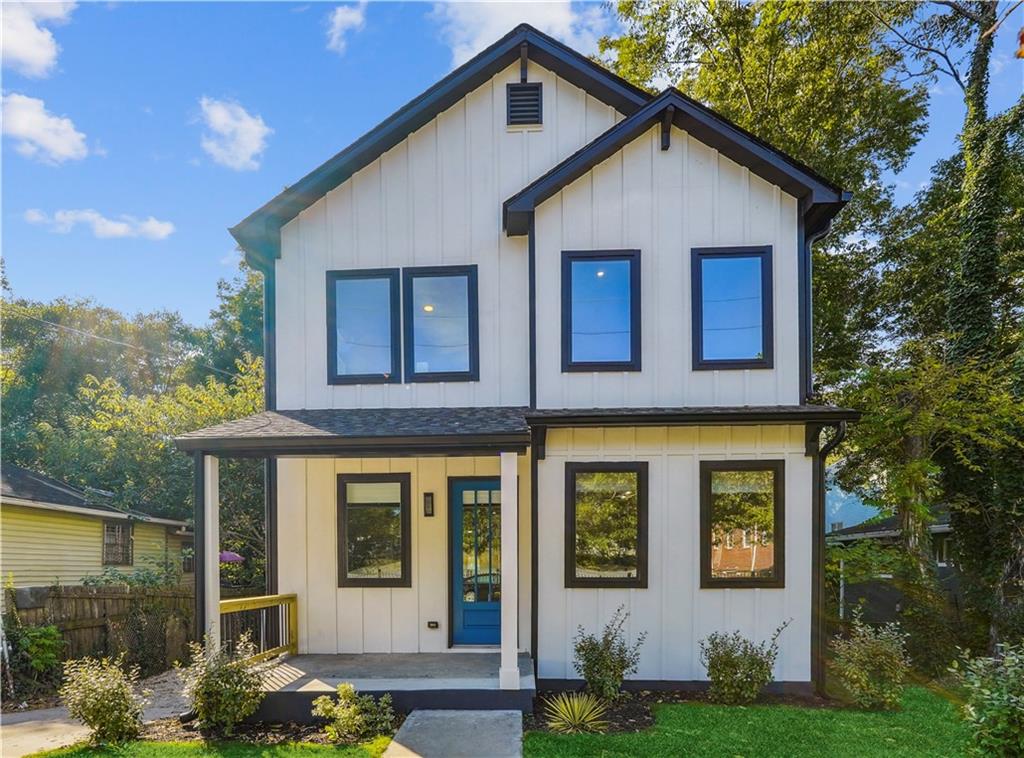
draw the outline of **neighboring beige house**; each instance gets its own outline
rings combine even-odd
[[[100,574],[109,566],[128,572],[138,568],[163,566],[168,561],[181,568],[183,585],[193,583],[192,534],[184,521],[157,518],[135,511],[124,511],[102,502],[102,498],[51,478],[11,464],[4,464],[0,470],[0,573],[5,584],[10,581],[17,587],[81,584],[84,578]]]

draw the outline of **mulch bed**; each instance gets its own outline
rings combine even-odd
[[[194,723],[182,723],[176,718],[169,718],[150,722],[144,725],[141,739],[153,741],[172,742],[199,742],[223,740],[227,739],[238,742],[265,745],[273,745],[291,742],[297,742],[319,744],[332,744],[320,726],[294,723],[273,724],[259,723],[239,725],[231,736],[217,735],[202,732]],[[398,714],[395,721],[395,731],[399,728],[404,718],[404,714]]]
[[[673,691],[625,691],[618,700],[608,706],[604,719],[608,722],[607,733],[634,733],[651,728],[654,724],[653,705],[693,702],[711,703],[705,691]],[[808,708],[832,708],[843,707],[837,701],[811,696],[765,694],[758,698],[755,704],[792,705]],[[546,723],[543,698],[555,692],[539,692],[534,713],[524,713],[523,731],[551,732]]]

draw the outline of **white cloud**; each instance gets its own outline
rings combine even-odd
[[[75,2],[4,2],[2,15],[3,65],[12,68],[26,76],[38,78],[47,76],[55,66],[60,48],[49,29],[44,28],[43,24],[58,24],[67,22],[75,6]]]
[[[16,141],[16,150],[24,156],[37,159],[45,163],[58,164],[68,160],[80,160],[88,154],[85,135],[77,130],[69,118],[55,115],[47,111],[43,100],[13,93],[3,96],[3,133]]]
[[[32,224],[48,226],[52,232],[67,234],[76,226],[82,224],[91,227],[93,235],[98,238],[142,238],[154,240],[164,240],[176,230],[174,224],[168,221],[161,221],[151,216],[141,219],[123,213],[116,219],[107,218],[94,209],[58,210],[51,216],[38,209],[28,209],[24,214],[25,221]]]
[[[217,163],[238,171],[258,169],[261,155],[266,147],[267,139],[274,130],[267,126],[259,115],[251,114],[236,102],[203,97],[200,101],[203,122],[207,129],[201,140],[202,149]]]
[[[365,16],[366,0],[362,1],[354,5],[344,5],[334,8],[327,18],[327,48],[339,54],[344,54],[347,44],[347,33],[361,30],[365,24]]]
[[[584,54],[596,54],[598,38],[612,30],[612,20],[603,4],[573,4],[569,2],[469,2],[435,3],[432,15],[441,23],[442,37],[451,49],[453,66],[460,65],[514,28],[517,24],[525,22],[558,39]]]

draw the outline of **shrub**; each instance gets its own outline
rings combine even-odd
[[[262,679],[258,665],[251,660],[256,648],[246,632],[236,643],[234,654],[223,647],[214,650],[208,637],[203,645],[193,641],[189,646],[191,657],[188,667],[178,667],[186,693],[201,728],[231,735],[235,726],[254,714],[263,698]]]
[[[574,641],[574,665],[576,672],[583,676],[588,690],[602,699],[612,700],[618,697],[624,677],[635,672],[639,661],[639,650],[648,634],[643,631],[632,645],[625,639],[623,628],[630,615],[620,606],[606,625],[600,637],[589,634],[580,626]]]
[[[982,755],[1010,757],[1024,755],[1024,644],[999,646],[996,657],[971,658],[965,653],[951,668],[966,690],[966,701],[963,707],[963,716],[969,727],[975,752]]]
[[[834,670],[856,704],[863,708],[895,709],[899,706],[909,665],[906,649],[906,636],[895,622],[873,627],[863,621],[861,608],[854,611],[849,637],[836,636],[831,644],[834,655]]]
[[[741,704],[753,702],[773,677],[773,670],[778,652],[778,638],[791,621],[786,621],[776,629],[770,640],[759,643],[755,643],[745,638],[737,631],[730,633],[713,633],[700,642],[700,660],[705,667],[710,681],[709,696],[712,701],[729,704]]]
[[[143,701],[135,692],[138,679],[138,671],[135,667],[125,671],[121,666],[123,659],[119,656],[116,660],[85,658],[68,661],[64,663],[64,682],[60,689],[60,695],[72,717],[84,723],[91,731],[91,737],[94,743],[116,743],[131,740],[138,736],[142,721]]]
[[[342,683],[337,686],[337,700],[327,695],[316,698],[313,702],[313,715],[326,719],[325,733],[332,742],[348,742],[392,733],[395,716],[390,694],[386,694],[377,701],[370,695],[357,695],[352,684]]]
[[[591,693],[583,692],[563,692],[546,699],[544,709],[547,724],[553,731],[564,734],[572,734],[588,732],[604,732],[609,724],[604,718],[607,708],[604,702]]]

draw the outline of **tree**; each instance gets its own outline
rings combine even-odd
[[[963,93],[965,113],[960,139],[963,164],[953,240],[957,251],[948,283],[946,327],[950,335],[948,354],[952,364],[963,367],[976,364],[988,370],[1001,371],[1009,383],[1006,367],[1014,365],[1012,355],[1020,349],[1020,326],[1006,330],[1011,340],[1000,342],[996,312],[998,291],[1007,281],[1007,273],[1002,264],[1001,223],[1006,214],[1002,191],[1013,143],[1024,136],[1024,96],[1002,114],[989,112],[989,76],[995,33],[1004,18],[995,0],[969,2],[942,2],[920,8],[908,30],[890,27],[908,57],[925,65],[924,73],[945,74]],[[999,621],[1005,614],[1000,602],[1024,582],[1024,562],[1014,558],[1024,552],[1018,517],[1011,503],[1001,502],[996,496],[1002,489],[999,478],[1013,477],[1022,459],[994,460],[978,448],[973,467],[948,454],[944,462],[944,491],[953,509],[951,516],[958,560],[965,580],[966,598],[975,611],[990,620],[990,645],[995,646],[1002,632]]]
[[[907,3],[872,3],[881,20],[861,3],[771,0],[749,3],[717,2],[710,0],[624,0],[616,6],[626,33],[617,38],[601,40],[601,52],[614,54],[609,65],[620,74],[645,87],[658,80],[677,83],[679,88],[854,193],[853,201],[836,220],[832,236],[814,249],[815,368],[824,386],[834,385],[874,351],[878,326],[877,299],[878,283],[870,239],[882,233],[892,204],[891,191],[884,181],[884,172],[900,170],[923,131],[928,96],[924,85],[896,76],[901,58],[888,42],[889,25],[907,21],[913,8]]]
[[[263,287],[261,275],[246,265],[243,260],[239,265],[239,274],[231,280],[219,280],[217,287],[218,306],[210,312],[210,323],[201,333],[200,337],[204,362],[214,369],[233,371],[237,361],[241,360],[246,354],[263,355]]]

